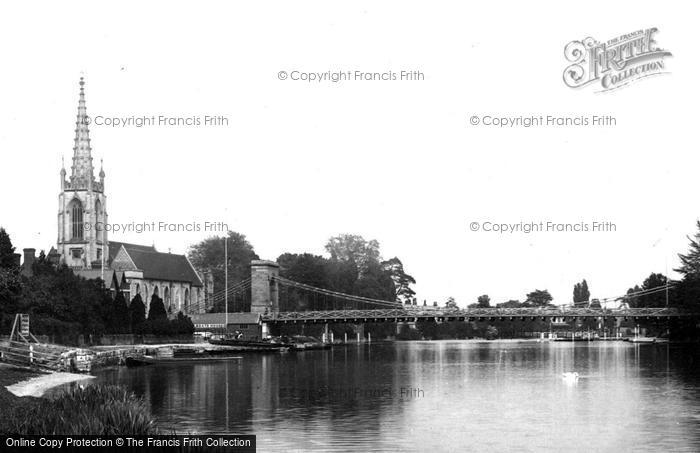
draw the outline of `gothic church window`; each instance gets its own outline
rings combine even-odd
[[[82,205],[78,199],[74,199],[70,205],[71,236],[72,239],[83,239],[83,232],[84,228],[83,221],[83,210]]]

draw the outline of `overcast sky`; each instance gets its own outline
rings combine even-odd
[[[687,250],[686,235],[694,233],[699,189],[696,137],[699,105],[697,18],[685,4],[661,9],[659,2],[635,2],[633,7],[593,1],[567,8],[562,4],[528,2],[481,2],[469,7],[456,2],[332,2],[205,2],[194,7],[172,2],[119,2],[106,9],[89,3],[14,3],[0,12],[0,58],[1,222],[18,248],[48,249],[55,244],[61,156],[71,163],[79,77],[85,75],[88,114],[92,117],[227,117],[228,127],[117,127],[90,125],[95,164],[104,157],[108,212],[112,223],[221,221],[247,236],[261,258],[274,259],[283,252],[321,253],[327,237],[348,231],[380,242],[384,258],[398,256],[417,281],[418,298],[442,301],[452,295],[463,306],[488,293],[494,302],[520,298],[533,289],[549,289],[558,304],[570,301],[574,283],[586,277],[594,297],[617,296],[653,272],[665,272],[677,265],[677,253]],[[602,40],[657,26],[656,44],[674,53],[665,63],[670,74],[650,78],[609,93],[567,87],[562,80],[565,44],[589,36]],[[470,125],[470,116],[587,116],[612,114],[617,125],[605,127],[500,128]],[[501,234],[470,230],[471,222],[541,222],[565,223],[613,222],[617,231]],[[422,71],[425,80],[312,82],[290,80],[293,73],[330,71]],[[185,252],[188,246],[210,235],[202,231],[112,234],[110,239],[154,245],[161,251]]]

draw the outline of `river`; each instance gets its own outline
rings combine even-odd
[[[93,382],[124,385],[145,398],[161,426],[181,432],[257,434],[258,451],[571,451],[675,451],[700,452],[700,346],[640,345],[618,342],[567,343],[434,341],[362,344],[320,351],[243,356],[241,360],[206,364],[186,364],[100,370]],[[576,383],[562,379],[562,373],[575,371],[581,376]]]

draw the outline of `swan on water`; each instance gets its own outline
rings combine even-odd
[[[571,381],[577,381],[579,378],[579,374],[576,372],[564,372],[563,374],[562,372],[562,377],[564,380]]]

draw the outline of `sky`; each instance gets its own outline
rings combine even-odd
[[[206,222],[220,222],[247,236],[261,258],[274,259],[283,252],[323,254],[327,238],[347,232],[378,240],[385,258],[398,256],[415,279],[418,299],[443,302],[451,296],[463,307],[487,293],[495,303],[520,298],[534,289],[549,289],[556,303],[570,303],[574,284],[585,277],[595,298],[619,296],[653,272],[670,273],[689,244],[686,235],[695,234],[698,160],[695,139],[699,95],[696,22],[690,6],[677,2],[662,9],[657,2],[617,3],[590,1],[584,7],[540,2],[481,2],[472,6],[456,2],[206,2],[195,7],[179,2],[122,2],[99,8],[91,2],[17,2],[0,7],[3,70],[0,75],[0,222],[18,248],[48,249],[55,244],[61,158],[71,161],[80,76],[84,77],[95,164],[103,159],[110,224],[155,223],[199,225],[200,230],[111,233],[113,240],[157,245],[158,250],[185,253],[188,246],[218,232],[202,232]],[[601,41],[656,26],[656,43],[674,55],[665,60],[667,74],[648,78],[610,92],[569,88],[562,80],[565,44],[591,36]],[[509,127],[483,126],[486,117],[611,117],[613,126]],[[489,224],[614,224],[614,231],[484,232]],[[376,73],[421,71],[423,80],[292,80],[327,71]],[[227,125],[107,125],[108,118],[203,118],[223,116]]]

